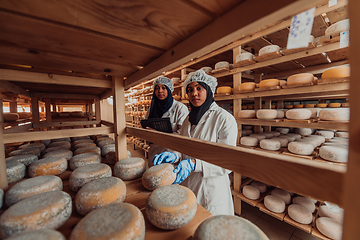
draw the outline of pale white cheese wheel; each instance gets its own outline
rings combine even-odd
[[[281,48],[277,45],[269,45],[267,46],[266,46],[260,49],[259,52],[259,56],[262,56],[270,53],[279,51],[280,49]]]
[[[264,132],[260,134],[264,135],[267,139],[269,139],[271,138],[275,136],[271,133],[269,132]]]
[[[350,108],[334,108],[332,109],[322,109],[319,113],[319,117],[321,120],[332,121],[349,121],[350,119]]]
[[[301,139],[295,140],[295,142],[300,142],[307,143],[311,144],[315,149],[318,145],[318,144],[315,139],[303,138]]]
[[[69,162],[70,168],[73,170],[77,169],[79,167],[91,164],[97,163],[101,163],[101,157],[99,154],[89,152],[91,153],[87,153],[79,154],[71,158]]]
[[[286,112],[286,118],[294,120],[303,120],[310,119],[312,112],[310,110],[306,109],[291,109]]]
[[[325,31],[325,35],[333,35],[341,32],[348,31],[350,28],[350,19],[345,19],[338,22],[334,23],[328,27]]]
[[[301,135],[299,134],[294,133],[290,133],[285,136],[290,136],[295,138],[296,140],[301,139]]]
[[[257,146],[258,144],[258,139],[254,137],[241,137],[240,140],[240,144],[244,145],[245,146]]]
[[[327,217],[331,218],[337,222],[337,223],[342,224],[343,224],[344,217],[344,213],[343,209],[340,209],[340,211],[331,211],[327,205],[321,205],[318,210],[319,216],[322,217]]]
[[[288,208],[288,214],[290,217],[290,218],[299,223],[304,224],[309,224],[312,222],[313,218],[313,216],[311,212],[305,207],[301,205],[297,204],[290,204]]]
[[[335,162],[347,162],[348,160],[348,148],[343,147],[331,146],[321,146],[319,150],[319,153],[320,157],[326,160],[332,161]]]
[[[262,193],[266,192],[267,187],[266,186],[264,183],[256,181],[252,181],[250,185],[256,187],[260,190],[260,193]]]
[[[229,62],[225,61],[221,61],[215,64],[215,69],[225,68],[229,68],[230,66]]]
[[[280,128],[276,128],[276,132],[277,131],[282,134],[288,134],[290,129],[288,128],[278,127]]]
[[[278,197],[282,199],[285,203],[287,205],[291,203],[291,197],[289,193],[289,192],[286,191],[282,189],[277,188],[273,190],[272,190],[270,194]]]
[[[273,212],[277,213],[281,213],[285,211],[285,207],[286,205],[283,199],[275,195],[267,195],[264,199],[264,204],[267,209]]]
[[[339,137],[335,137],[327,141],[329,142],[344,143],[349,143],[349,139],[347,138]]]
[[[296,130],[295,128],[295,133],[299,134],[303,136],[307,136],[312,134],[313,133],[313,129],[309,128],[297,128]]]
[[[331,239],[337,240],[341,240],[342,238],[342,236],[343,226],[332,219],[327,217],[321,217],[316,220],[316,226],[317,228],[322,234]]]
[[[310,135],[305,138],[307,138],[311,139],[310,138],[316,139],[317,143],[318,141],[318,146],[319,146],[323,143],[325,142],[325,137],[318,135]]]
[[[256,117],[259,119],[269,120],[270,119],[275,119],[277,116],[277,111],[275,110],[263,109],[256,111]]]
[[[347,132],[341,132],[339,131],[335,133],[335,137],[338,137],[349,138],[349,133]]]
[[[312,213],[315,211],[315,204],[309,199],[305,197],[299,196],[293,198],[292,203],[301,205],[305,207]]]
[[[275,131],[271,131],[270,133],[275,137],[277,137],[281,135],[279,132]]]
[[[26,232],[19,234],[16,235],[10,238],[7,238],[7,240],[52,240],[66,240],[64,236],[59,232],[55,230],[49,229],[43,229],[39,230],[27,231]]]
[[[275,140],[276,140],[280,142],[280,146],[283,147],[287,147],[287,146],[289,142],[287,138],[281,137],[274,137],[270,139]]]
[[[317,130],[315,134],[317,135],[321,135],[321,136],[325,137],[325,140],[328,140],[334,137],[334,133],[333,131],[321,130]]]
[[[277,115],[276,118],[279,119],[284,118],[285,114],[284,110],[280,109],[275,110],[277,111]]]
[[[299,73],[301,74],[296,74],[292,75],[287,78],[287,85],[291,85],[304,84],[312,83],[314,80],[314,75],[310,73]]]
[[[272,139],[264,139],[260,141],[260,146],[262,149],[269,150],[279,150],[281,148],[281,144],[280,141]]]
[[[292,136],[282,135],[281,135],[277,138],[284,138],[288,140],[288,142],[292,142],[296,140],[296,138]]]
[[[264,135],[260,134],[253,134],[249,135],[249,137],[253,137],[258,139],[258,141],[259,141],[266,138]]]
[[[292,142],[288,144],[288,148],[289,152],[300,155],[310,155],[312,154],[314,150],[314,146],[312,144],[304,142]]]
[[[247,185],[243,187],[243,192],[242,192],[245,197],[252,200],[257,200],[260,196],[260,190],[256,187],[249,185]]]
[[[254,54],[253,54],[249,52],[245,52],[240,54],[239,53],[236,57],[235,63],[236,61],[236,63],[241,61],[248,60],[253,60],[254,58]]]
[[[256,113],[255,110],[240,110],[238,113],[238,117],[243,119],[247,119],[254,118],[256,117]]]

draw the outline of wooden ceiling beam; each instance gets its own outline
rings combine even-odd
[[[2,81],[1,80],[0,88],[1,89],[5,90],[2,92],[10,92],[22,95],[30,98],[30,92],[29,92],[22,88],[8,81]],[[1,77],[0,75],[0,81],[1,79]]]

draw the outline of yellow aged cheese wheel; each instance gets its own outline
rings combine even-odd
[[[248,83],[243,83],[238,86],[238,90],[241,91],[250,91],[255,89],[255,83],[253,82],[246,82]]]
[[[329,102],[328,107],[333,108],[337,108],[341,106],[341,103],[330,103]]]
[[[265,79],[267,80],[262,80],[259,84],[259,88],[270,87],[279,86],[280,84],[279,80],[277,79]]]
[[[142,177],[143,174],[146,170],[146,163],[144,159],[137,157],[133,157],[129,158],[123,159],[117,162],[114,167],[114,175],[118,177],[123,180],[131,180],[136,179]],[[143,145],[144,149],[145,148],[144,146],[146,145]]]
[[[350,107],[350,104],[348,103],[342,103],[341,107]]]
[[[348,66],[340,66],[342,67],[337,67],[329,69],[323,72],[322,76],[320,77],[323,79],[327,79],[340,78],[349,77],[350,75],[350,67]]]
[[[217,88],[217,92],[218,94],[231,93],[232,89],[231,87],[227,86],[222,86],[224,87],[219,87]]]
[[[292,107],[296,108],[303,108],[305,106],[302,104],[297,104]]]
[[[309,73],[303,73],[299,74],[291,75],[291,76],[287,78],[287,85],[305,84],[306,84],[310,83],[314,81],[314,77],[313,74]]]
[[[307,108],[314,108],[315,106],[315,104],[305,104],[304,107]]]
[[[291,109],[295,106],[291,105],[285,105],[284,108],[289,109]]]
[[[321,108],[326,108],[327,106],[327,104],[325,103],[320,103],[316,105],[316,107]]]
[[[279,80],[280,86],[286,86],[287,84],[286,80]]]

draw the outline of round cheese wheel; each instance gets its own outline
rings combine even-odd
[[[298,197],[294,197],[292,201],[294,204],[298,204],[304,206],[306,208],[312,213],[315,211],[315,205],[313,201],[308,198],[300,196],[296,196]]]
[[[296,106],[295,104],[293,108],[303,108],[305,106],[302,104],[296,104]]]
[[[330,142],[334,142],[345,143],[349,143],[349,139],[347,138],[339,137],[335,137],[327,141]]]
[[[259,52],[259,56],[262,56],[270,53],[279,51],[280,49],[281,48],[277,45],[269,45],[267,46],[266,46],[260,49]]]
[[[236,57],[235,61],[236,63],[239,62],[246,60],[253,60],[254,58],[254,54],[253,54],[249,52],[243,52],[245,53],[238,54]]]
[[[281,148],[286,147],[287,147],[287,146],[289,142],[290,141],[286,138],[280,137],[275,137],[271,138],[271,140],[275,140],[280,142],[280,146]]]
[[[313,133],[313,129],[309,128],[297,128],[296,130],[295,128],[295,133],[300,134],[302,136],[307,136],[312,134]]]
[[[279,80],[280,86],[286,86],[287,84],[286,80]]]
[[[320,157],[326,160],[332,161],[335,162],[347,162],[348,160],[348,149],[347,147],[327,146],[321,146],[319,150],[319,153]]]
[[[30,155],[28,154],[36,155],[38,158],[41,154],[41,151],[37,148],[22,148],[24,149],[20,149],[10,152],[8,156],[11,157],[11,156],[24,155]]]
[[[296,142],[292,142],[288,144],[288,148],[289,152],[300,155],[310,155],[312,154],[314,150],[314,146],[312,144],[304,142],[300,142],[298,141]]]
[[[72,211],[72,203],[70,195],[61,191],[52,191],[38,194],[25,199],[13,205],[2,214],[0,218],[1,237],[5,238],[28,231],[40,229],[56,229],[62,225],[70,216]]]
[[[258,144],[258,139],[254,137],[241,137],[240,140],[240,144],[246,146],[257,146]]]
[[[323,72],[322,76],[320,77],[323,79],[329,79],[340,78],[349,77],[350,75],[350,66],[340,66],[342,67],[337,67],[329,69]]]
[[[70,137],[65,137],[61,138],[51,139],[51,142],[60,142],[64,141],[67,142],[71,142],[71,141]]]
[[[163,186],[170,185],[175,181],[176,177],[176,173],[172,172],[174,171],[174,167],[172,164],[168,163],[165,163],[151,167],[145,171],[142,177],[142,182],[144,187],[149,190],[154,190],[158,188]]]
[[[256,181],[252,181],[250,185],[256,187],[260,190],[260,193],[262,193],[266,192],[267,187],[266,186],[264,183]]]
[[[101,149],[99,147],[93,146],[88,146],[90,147],[85,147],[76,149],[74,153],[74,155],[78,155],[78,154],[90,152],[99,154],[100,156],[101,154]]]
[[[283,199],[275,195],[267,195],[264,199],[264,204],[267,209],[273,212],[277,213],[281,213],[285,211],[285,207],[286,205]]]
[[[305,138],[307,139],[314,139],[318,144],[319,147],[322,143],[326,142],[325,141],[325,137],[318,135],[310,135]]]
[[[315,106],[315,104],[305,104],[304,107],[307,108],[314,108]]]
[[[253,132],[252,130],[243,130],[241,131],[242,135],[243,136],[247,136],[254,133]]]
[[[331,239],[337,240],[341,240],[342,238],[343,226],[332,219],[327,217],[321,217],[316,219],[316,226],[317,228],[322,234]]]
[[[269,139],[275,136],[271,133],[269,132],[264,132],[260,134],[265,136],[265,138]]]
[[[342,102],[341,107],[350,107],[349,103],[343,103]]]
[[[66,171],[68,164],[67,160],[63,157],[46,157],[42,159],[40,159],[30,164],[28,170],[30,177],[33,177],[47,175],[58,175]]]
[[[249,137],[252,137],[258,139],[258,141],[262,141],[261,140],[266,138],[264,135],[260,134],[250,134]]]
[[[303,120],[310,119],[312,112],[310,110],[306,109],[291,109],[286,112],[286,118],[294,120]]]
[[[270,87],[279,86],[280,84],[279,80],[277,79],[265,79],[267,80],[262,80],[259,84],[259,88]]]
[[[347,132],[342,132],[338,131],[335,133],[335,137],[349,138],[349,133]]]
[[[74,117],[83,117],[84,115],[85,114],[81,111],[74,111],[70,112],[70,115]]]
[[[313,216],[311,212],[305,207],[301,205],[297,204],[290,204],[288,208],[288,214],[290,217],[290,218],[299,223],[304,224],[309,224],[312,222]]]
[[[281,135],[277,138],[283,138],[287,140],[288,142],[289,143],[294,141],[297,139],[295,137],[286,135]]]
[[[255,89],[255,83],[253,82],[245,82],[247,83],[243,83],[238,86],[238,90],[241,91],[251,91]]]
[[[63,189],[63,185],[62,181],[59,177],[55,176],[40,176],[38,177],[30,178],[16,184],[10,188],[7,192],[5,196],[5,202],[8,207],[24,199],[31,197],[31,196],[45,192],[54,191],[60,191]]]
[[[26,170],[26,168],[24,164],[15,161],[11,161],[6,163],[6,169],[7,179],[8,183],[12,183],[24,178]]]
[[[60,141],[56,142],[51,142],[47,147],[47,148],[58,147],[62,147],[62,149],[67,149],[68,151],[71,147],[71,143],[66,141]]]
[[[142,177],[143,174],[146,170],[146,163],[144,159],[137,157],[131,157],[133,158],[129,158],[123,159],[117,162],[114,167],[114,175],[118,177],[123,180],[131,180],[136,179]]]
[[[72,145],[74,146],[81,143],[88,142],[93,142],[93,140],[92,140],[87,136],[83,136],[85,137],[80,137],[72,138]]]
[[[201,69],[206,73],[210,73],[212,70],[212,68],[210,67],[202,67]]]
[[[350,119],[350,108],[335,108],[333,109],[324,109],[319,112],[319,117],[321,120],[334,121],[349,121]]]
[[[286,191],[282,189],[277,188],[273,190],[272,190],[270,194],[278,197],[282,199],[285,203],[287,205],[291,203],[291,197],[288,191]]]
[[[101,148],[106,145],[111,144],[115,144],[115,141],[112,139],[107,139],[105,140],[100,141],[97,143],[97,147],[98,146]]]
[[[318,145],[318,142],[314,139],[302,138],[304,139],[298,139],[294,142],[301,142],[311,144],[315,149]]]
[[[89,212],[101,207],[114,203],[120,203],[124,201],[126,194],[126,186],[124,182],[120,179],[115,177],[107,177],[93,180],[83,185],[79,191],[76,195],[75,201],[75,205],[76,209],[79,214],[84,215],[88,214]]]
[[[151,193],[147,199],[145,207],[146,215],[149,221],[155,226],[162,229],[168,230],[177,229],[182,227],[186,225],[192,220],[195,215],[197,208],[196,196],[191,190],[183,186],[179,185],[170,185],[158,188]]]
[[[317,106],[315,107],[322,108],[326,108],[327,106],[327,104],[325,103],[320,103],[315,105]]]
[[[109,140],[114,140],[108,136],[102,136],[104,137],[100,137],[96,139],[96,144],[97,144],[102,141]]]
[[[256,225],[249,221],[241,217],[236,216],[218,215],[219,216],[214,216],[207,219],[200,224],[194,233],[193,240],[207,240],[211,239],[215,240],[222,239],[239,239],[250,240],[254,239],[261,240],[267,240],[269,239]]]
[[[278,113],[277,112],[276,110],[261,109],[256,112],[256,117],[259,119],[269,120],[270,119],[274,119],[276,118]]]
[[[3,118],[4,122],[15,121],[19,119],[19,115],[16,113],[3,113]]]
[[[321,205],[318,209],[319,216],[322,217],[328,217],[336,221],[337,223],[342,224],[343,224],[344,216],[344,212],[341,208],[340,211],[334,211],[330,210],[328,206],[326,205]]]
[[[334,137],[334,133],[333,131],[321,130],[317,130],[315,134],[317,135],[321,135],[321,136],[325,137],[325,140],[328,140]]]
[[[116,239],[120,240],[135,239],[145,239],[145,225],[144,218],[140,210],[132,204],[124,203],[113,203],[92,211],[79,221],[72,232],[70,238],[72,240],[99,240]]]
[[[16,162],[24,164],[25,166],[29,166],[32,162],[34,162],[38,160],[38,158],[37,156],[32,154],[27,154],[29,155],[18,155],[6,158],[6,162]]]
[[[115,152],[116,151],[115,148],[115,144],[110,144],[103,146],[101,149],[101,153],[103,157],[105,157],[107,153],[111,152]],[[142,144],[140,143],[141,148],[144,144],[143,142]]]
[[[23,233],[15,235],[15,236],[6,239],[9,240],[25,240],[23,239],[32,240],[65,240],[65,237],[59,232],[55,230],[49,229],[40,229],[42,230],[27,231]]]
[[[341,103],[329,103],[328,106],[330,108],[337,108],[341,106]]]
[[[325,31],[325,35],[333,35],[341,32],[348,31],[350,28],[350,19],[345,19],[338,22],[334,23],[328,27]]]
[[[69,162],[70,168],[73,170],[77,169],[79,167],[91,164],[100,163],[101,163],[101,157],[99,154],[90,152],[88,153],[79,154],[71,158]]]
[[[287,85],[307,84],[312,83],[314,80],[314,75],[310,73],[299,73],[301,74],[296,74],[292,75],[287,78]]]
[[[96,146],[96,144],[92,142],[81,142],[83,143],[79,143],[75,145],[74,144],[74,149],[76,149],[85,147]]]
[[[281,135],[278,131],[272,131],[268,133],[270,133],[274,136],[272,137],[277,137]]]
[[[220,94],[231,93],[232,89],[231,87],[227,86],[221,86],[223,87],[218,87],[217,89],[217,93]]]
[[[41,144],[42,143],[47,147],[51,142],[51,140],[49,139],[44,139],[46,140],[41,140]]]
[[[285,136],[290,136],[295,137],[296,140],[301,139],[301,135],[299,134],[293,133],[289,133]]]
[[[230,66],[229,62],[225,61],[221,61],[215,64],[215,69],[225,68],[229,68]]]
[[[280,141],[272,139],[264,139],[260,141],[260,146],[262,149],[269,150],[279,150],[281,148],[281,144]]]
[[[256,116],[256,112],[253,110],[240,110],[238,113],[238,117],[244,119],[248,119],[257,117]]]
[[[293,105],[284,105],[284,108],[288,109],[292,109],[293,107]]]
[[[73,152],[69,150],[63,149],[59,149],[61,150],[57,150],[49,152],[44,155],[44,158],[53,157],[61,157],[67,159],[65,160],[70,160],[73,156]]]
[[[276,132],[277,131],[281,134],[288,134],[290,129],[289,128],[285,128],[279,127],[281,128],[276,128]]]
[[[20,149],[27,148],[38,148],[40,151],[41,152],[45,149],[45,145],[42,143],[31,143],[29,144],[22,145],[18,148]]]
[[[285,112],[283,110],[279,109],[275,110],[277,111],[277,115],[276,118],[279,119],[284,118],[285,114]]]
[[[260,192],[259,188],[255,187],[256,186],[247,185],[243,187],[243,191],[242,192],[245,197],[252,200],[257,200],[260,196]]]
[[[117,157],[115,152],[110,152],[106,154],[105,158],[105,162],[108,164],[115,164],[117,161]],[[131,157],[131,153],[128,149],[127,151],[127,157],[129,158]]]

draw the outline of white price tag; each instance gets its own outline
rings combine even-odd
[[[315,8],[312,8],[293,17],[288,38],[287,47],[287,49],[292,49],[296,48],[307,47],[309,43],[309,40],[312,29],[313,23],[314,18]]]
[[[329,7],[331,7],[337,4],[337,0],[329,0]]]
[[[325,203],[331,212],[340,212],[342,209],[337,205],[333,203],[325,201]]]
[[[349,46],[349,31],[344,31],[346,32],[341,32],[340,35],[340,48],[346,47]]]

